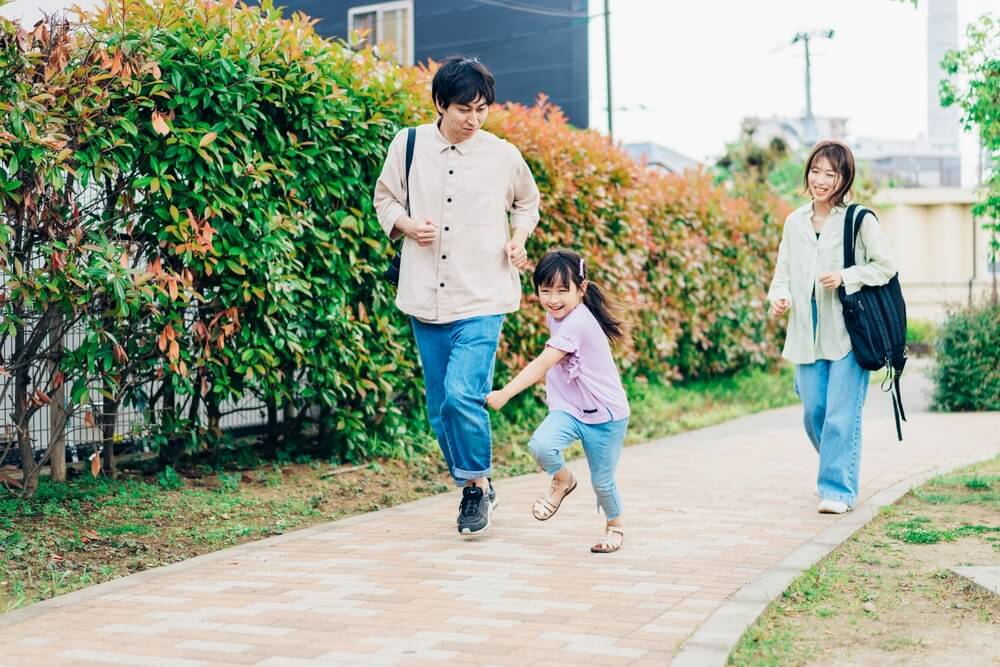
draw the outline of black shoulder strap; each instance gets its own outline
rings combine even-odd
[[[406,196],[406,207],[407,215],[410,215],[409,180],[414,152],[416,133],[416,128],[409,128],[407,132],[407,138],[405,164]]]
[[[855,213],[859,207],[858,203],[849,205],[845,214],[843,234],[843,264],[845,269],[855,265],[855,250],[854,245],[856,240]]]

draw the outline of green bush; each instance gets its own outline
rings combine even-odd
[[[911,320],[907,321],[906,343],[910,345],[920,345],[933,346],[937,337],[939,327],[936,323],[926,320]]]
[[[92,414],[110,414],[104,436],[111,443],[117,406],[132,404],[155,420],[151,438],[171,462],[184,449],[214,452],[216,462],[226,460],[221,406],[248,396],[264,402],[273,421],[283,409],[289,431],[310,419],[332,455],[348,459],[409,454],[429,441],[417,357],[408,323],[393,305],[393,291],[380,277],[392,253],[371,209],[372,191],[389,143],[400,128],[433,118],[425,70],[399,67],[366,50],[322,38],[302,14],[286,18],[269,1],[253,7],[230,2],[135,0],[125,4],[110,2],[83,19],[87,29],[64,35],[54,54],[37,28],[31,53],[23,53],[15,23],[0,22],[0,92],[14,102],[0,101],[0,201],[7,211],[29,211],[43,197],[60,204],[42,219],[23,218],[49,261],[14,265],[19,280],[0,309],[8,325],[0,334],[15,338],[21,321],[39,307],[86,326],[85,342],[71,352],[49,385],[21,382],[42,393],[15,397],[36,409],[47,402],[55,383],[67,383],[71,411],[101,400]],[[724,373],[776,358],[781,325],[765,317],[764,294],[786,208],[767,188],[717,186],[705,172],[671,176],[645,169],[598,132],[574,130],[556,108],[544,103],[531,108],[512,104],[494,109],[487,128],[521,148],[542,192],[542,221],[528,248],[534,259],[556,244],[581,250],[601,287],[626,303],[634,339],[617,354],[626,375],[670,380]],[[526,307],[509,318],[499,358],[501,379],[539,352],[546,333],[525,272]],[[271,439],[271,454],[300,455],[303,438]],[[512,411],[514,421],[537,416],[539,404],[529,395]],[[0,266],[19,250],[0,226]],[[78,189],[101,194],[82,214],[75,207]],[[160,483],[173,484],[168,468]]]
[[[972,308],[951,314],[942,326],[936,342],[936,366],[934,372],[935,389],[933,399],[934,408],[949,411],[984,410],[1000,410],[1000,305],[991,305]]]

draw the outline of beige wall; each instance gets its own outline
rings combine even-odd
[[[990,294],[993,275],[987,272],[988,235],[979,220],[973,221],[971,209],[976,200],[975,191],[958,188],[915,188],[911,189],[887,189],[878,193],[873,207],[890,242],[897,265],[910,319],[942,320],[948,306],[960,306],[969,303],[971,279],[971,294],[978,299]]]

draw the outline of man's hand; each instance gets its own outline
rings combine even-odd
[[[509,400],[509,399],[503,391],[492,391],[487,395],[486,400],[487,405],[494,410],[498,411],[502,410]]]
[[[404,216],[395,224],[403,233],[403,234],[417,242],[421,246],[427,246],[432,245],[437,238],[438,234],[438,226],[429,219],[425,219],[421,221],[417,221]]]
[[[790,301],[787,299],[781,298],[783,299],[778,299],[772,302],[770,306],[769,313],[773,316],[782,316],[787,312],[790,306]]]
[[[825,273],[819,274],[818,279],[821,286],[827,289],[837,289],[843,282],[843,278],[841,272],[833,272],[829,273]]]
[[[507,242],[505,246],[505,250],[510,263],[519,270],[527,269],[529,264],[526,251],[524,245],[515,239]]]

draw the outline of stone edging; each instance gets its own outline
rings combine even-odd
[[[796,578],[830,553],[871,521],[883,507],[894,503],[912,489],[932,478],[984,460],[977,460],[933,469],[897,483],[873,495],[849,513],[839,518],[836,523],[803,544],[768,570],[757,576],[728,599],[683,643],[671,662],[674,667],[689,667],[726,666],[729,655],[744,633],[777,597],[781,595]]]

